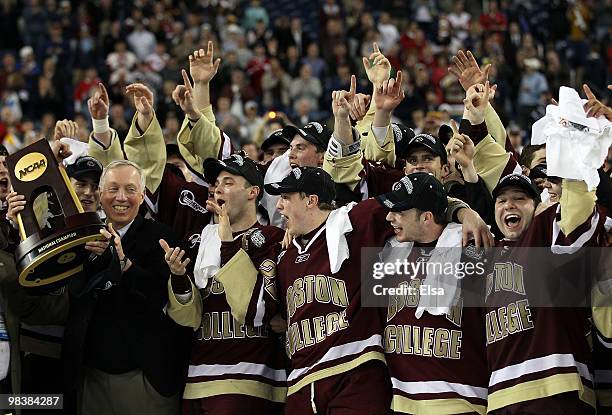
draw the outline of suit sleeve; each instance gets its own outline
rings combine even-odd
[[[111,144],[107,149],[93,137],[93,133],[90,134],[89,143],[88,154],[98,160],[104,166],[106,166],[113,161],[125,159],[117,131],[111,128]]]
[[[151,220],[145,219],[145,225],[138,229],[138,235],[133,236],[138,239],[132,248],[124,253],[132,263],[129,269],[122,274],[119,286],[130,298],[140,301],[155,310],[162,310],[168,303],[167,281],[170,270],[164,258],[163,250],[158,246],[158,240],[164,238],[170,246],[178,246],[178,240],[165,226]],[[165,230],[154,229],[163,226]]]
[[[146,187],[149,192],[155,193],[161,183],[166,163],[166,158],[165,143],[162,130],[157,117],[154,115],[153,119],[145,131],[141,133],[136,126],[137,115],[133,119],[124,144],[125,153],[128,159],[136,163],[144,170],[146,178]]]
[[[190,280],[191,286],[191,298],[185,304],[179,301],[172,289],[170,279],[168,279],[167,287],[169,300],[167,311],[169,316],[178,324],[182,326],[189,327],[195,330],[201,325],[202,311],[202,300],[200,292]]]

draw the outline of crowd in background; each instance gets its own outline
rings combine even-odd
[[[612,1],[592,1],[468,1],[432,0],[398,1],[332,0],[300,2],[260,0],[135,0],[113,1],[1,0],[0,15],[3,31],[0,42],[0,140],[11,152],[43,136],[50,137],[56,121],[67,117],[79,122],[81,139],[85,142],[91,129],[86,103],[98,81],[109,86],[111,123],[124,138],[134,111],[122,92],[127,84],[143,82],[155,91],[156,113],[168,142],[175,141],[183,115],[170,96],[173,88],[181,82],[179,68],[193,50],[204,47],[212,39],[223,61],[210,90],[218,124],[232,139],[235,148],[246,142],[261,143],[271,130],[265,126],[273,121],[303,125],[309,121],[327,121],[330,117],[331,91],[349,88],[350,75],[362,73],[361,57],[369,55],[372,42],[377,42],[395,70],[402,70],[406,98],[393,115],[418,132],[461,115],[464,94],[453,75],[448,73],[449,58],[461,48],[472,50],[483,65],[492,64],[489,80],[498,86],[493,104],[517,145],[527,140],[532,122],[542,116],[546,105],[562,85],[577,87],[587,82],[595,94],[606,102],[612,70]],[[357,86],[359,92],[369,93],[365,84]]]

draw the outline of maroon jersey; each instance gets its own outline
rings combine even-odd
[[[434,315],[425,311],[419,319],[414,313],[419,302],[421,289],[430,289],[424,282],[426,275],[423,271],[399,284],[405,290],[403,294],[390,297],[384,334],[385,354],[393,388],[392,410],[396,413],[426,414],[431,413],[486,413],[488,373],[485,351],[484,326],[481,307],[463,307],[463,297],[444,315]],[[432,247],[424,248],[415,243],[407,259],[411,263],[427,263],[432,255]],[[472,260],[465,254],[472,251],[465,250],[461,262],[465,263]],[[471,277],[466,277],[461,282],[462,286]]]
[[[148,208],[153,218],[171,227],[175,233],[185,240],[190,241],[197,252],[197,244],[198,236],[206,225],[210,224],[212,220],[212,214],[205,209],[209,193],[208,188],[195,182],[188,182],[171,168],[166,165],[162,179],[157,191],[153,194],[147,193],[145,200]]]
[[[361,180],[356,190],[360,192],[362,195],[363,200],[390,192],[394,183],[398,181],[404,176],[404,172],[400,169],[390,167],[386,164],[381,162],[374,162],[362,158],[363,169],[360,173]]]
[[[373,198],[355,205],[347,214],[354,230],[345,235],[351,257],[344,261],[337,273],[332,273],[326,236],[329,220],[311,235],[307,244],[303,247],[296,239],[279,257],[277,268],[277,281],[279,297],[283,303],[288,325],[287,351],[291,361],[291,371],[288,377],[288,396],[317,380],[351,370],[365,362],[375,359],[384,360],[382,344],[382,327],[379,309],[361,307],[361,247],[381,247],[394,232],[385,220],[386,210]],[[330,228],[329,232],[340,232]]]
[[[589,340],[591,329],[589,309],[572,307],[536,307],[530,305],[530,296],[544,290],[539,282],[546,278],[542,274],[553,261],[542,253],[536,254],[522,247],[546,247],[548,252],[552,246],[578,247],[599,245],[604,218],[596,209],[589,219],[567,236],[560,232],[558,224],[560,205],[556,204],[534,217],[532,223],[519,240],[514,242],[500,241],[497,245],[507,247],[496,252],[487,276],[485,322],[488,366],[490,370],[488,410],[493,411],[518,403],[575,391],[577,398],[594,407],[593,377],[591,365],[591,349]],[[576,278],[589,278],[583,274],[577,273]],[[534,255],[539,255],[536,259],[540,264],[535,264]]]
[[[202,323],[195,333],[184,396],[185,399],[195,399],[218,395],[237,394],[252,396],[276,402],[284,402],[286,395],[286,375],[283,343],[280,336],[276,335],[266,326],[256,327],[239,323],[233,318],[230,307],[227,301],[223,284],[212,278],[206,288],[199,291],[202,298]],[[234,242],[223,242],[221,248],[221,266],[225,265],[241,248],[245,249],[254,264],[260,271],[259,280],[263,282],[274,278],[277,248],[285,233],[279,228],[257,224],[252,228],[244,232],[234,233]],[[269,285],[264,284],[264,289],[269,289]]]

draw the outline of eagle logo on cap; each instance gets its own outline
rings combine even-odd
[[[243,166],[244,162],[244,160],[242,156],[237,154],[232,155],[233,160],[234,158],[235,163],[239,165],[239,166]]]
[[[316,122],[314,122],[308,123],[313,126],[320,135],[323,131],[323,127],[320,123]]]
[[[95,165],[96,164],[92,161],[90,160],[86,163],[88,167],[94,167]]]
[[[407,193],[410,194],[413,192],[413,185],[411,180],[407,177],[403,177],[398,184],[403,185]]]
[[[292,172],[295,177],[295,178],[299,180],[301,178],[302,172],[299,168],[294,168],[292,171]]]
[[[256,229],[250,236],[250,240],[253,245],[258,248],[260,248],[266,241],[265,237],[261,231],[262,230]]]
[[[393,122],[392,126],[395,142],[400,142],[403,137],[402,132],[398,125],[394,123]]]

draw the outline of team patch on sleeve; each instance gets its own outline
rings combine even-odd
[[[276,265],[274,261],[270,259],[266,259],[261,263],[259,267],[259,271],[264,278],[264,290],[275,300],[277,300],[277,296],[275,280],[276,274]]]

